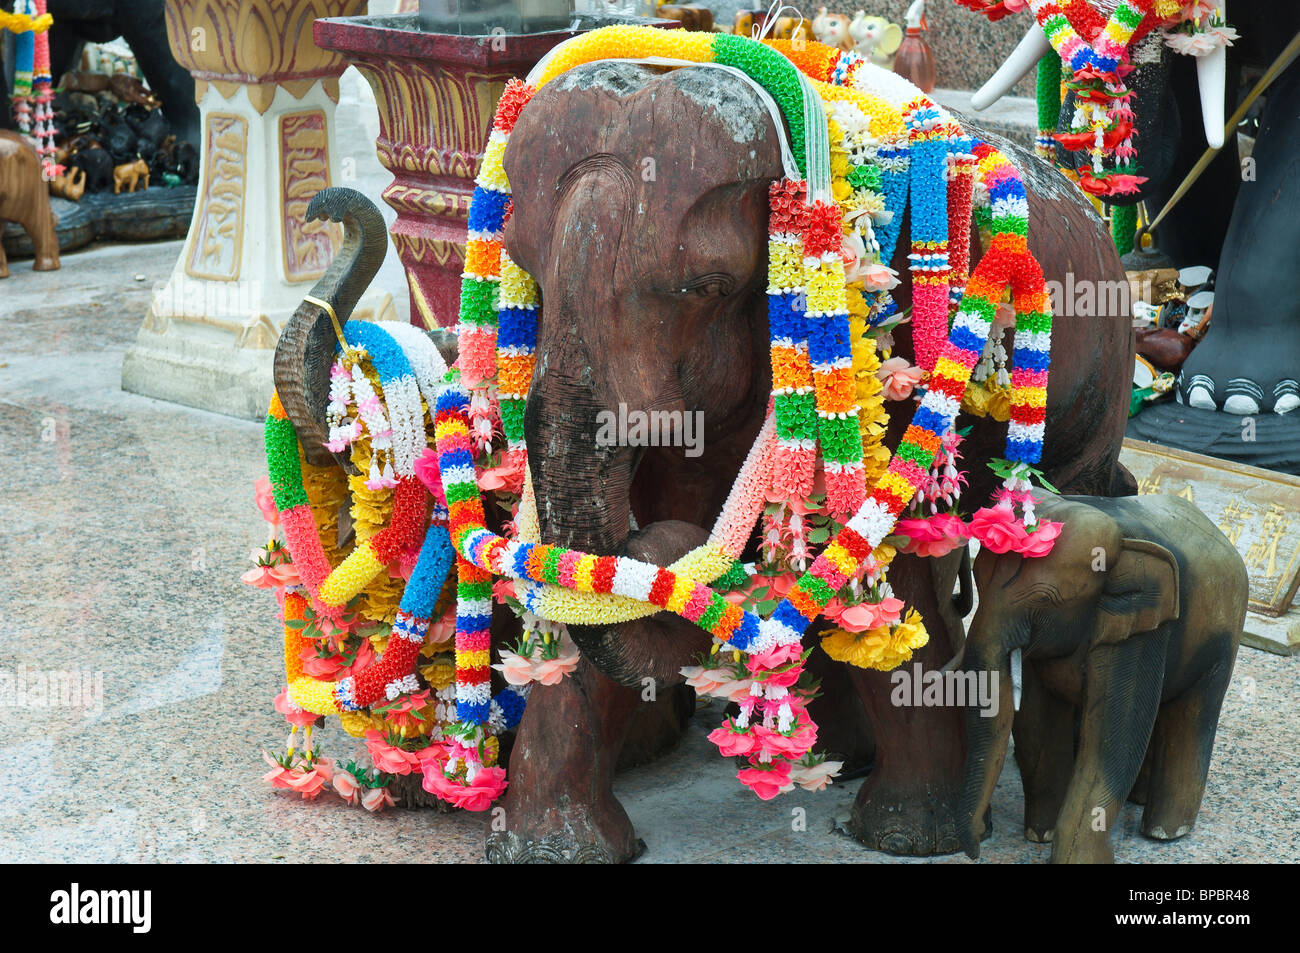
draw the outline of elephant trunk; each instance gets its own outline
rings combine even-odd
[[[964,780],[961,794],[959,816],[959,839],[964,852],[973,859],[979,858],[981,840],[985,833],[984,819],[1005,758],[1014,718],[1014,710],[1009,663],[1010,649],[1004,644],[991,646],[981,638],[982,628],[977,624],[964,649],[963,669],[967,672],[984,673],[999,679],[997,710],[992,714],[974,705],[966,709],[967,749]]]
[[[274,358],[273,375],[277,394],[298,435],[309,463],[322,466],[333,462],[333,456],[324,446],[328,433],[326,418],[331,372],[337,337],[328,309],[305,299],[290,317],[281,333]],[[308,296],[327,303],[333,310],[341,328],[380,267],[387,250],[387,234],[382,215],[372,202],[359,192],[345,188],[327,188],[315,194],[305,214],[308,221],[326,219],[344,224],[344,243],[324,275],[315,284]],[[345,460],[339,460],[351,472],[353,467]]]

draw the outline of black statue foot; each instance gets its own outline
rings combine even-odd
[[[1300,475],[1300,413],[1281,416],[1275,414],[1241,415],[1198,408],[1169,401],[1150,406],[1129,421],[1126,430],[1127,437],[1276,471]]]

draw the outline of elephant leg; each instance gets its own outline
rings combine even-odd
[[[1088,653],[1085,665],[1080,739],[1073,773],[1058,820],[1051,855],[1051,863],[1113,863],[1114,857],[1110,834],[1120,810],[1139,772],[1154,725],[1162,687],[1166,640],[1153,634],[1139,634],[1118,645],[1096,645]]]
[[[1150,775],[1141,828],[1142,835],[1158,840],[1175,840],[1192,831],[1200,807],[1208,774],[1221,706],[1231,678],[1235,650],[1230,634],[1219,639],[1218,660],[1197,681],[1179,696],[1162,705],[1157,716],[1150,746]]]
[[[640,701],[640,693],[603,677],[583,658],[573,673],[555,686],[534,686],[508,764],[510,784],[503,802],[504,815],[494,811],[485,832],[486,857],[493,863],[609,863],[631,861],[643,848],[626,813],[613,794],[612,781],[627,725]]]
[[[895,673],[872,671],[845,665],[867,711],[875,741],[875,762],[855,801],[850,820],[852,835],[869,848],[905,856],[927,856],[957,852],[960,848],[957,832],[964,759],[963,740],[964,709],[957,707],[931,707],[893,704]],[[895,672],[910,679],[916,663],[925,671],[938,670],[953,657],[953,640],[943,619],[950,613],[952,587],[951,578],[946,592],[936,593],[928,565],[918,565],[918,557],[899,555],[891,568],[891,583],[897,596],[921,612],[929,632],[929,642]],[[949,606],[945,612],[939,609],[940,598]]]
[[[0,243],[0,279],[9,277],[9,271],[7,263],[7,258],[4,251],[2,243]],[[4,233],[7,223],[4,219],[0,219],[0,237]]]
[[[1022,666],[1022,702],[1014,721],[1014,753],[1024,786],[1024,835],[1031,842],[1047,843],[1052,841],[1074,767],[1074,729],[1077,710],[1075,705],[1048,690],[1033,663]]]
[[[33,242],[35,258],[33,266],[34,271],[51,271],[60,269],[59,251],[53,212],[48,208],[48,203],[44,203],[37,210],[35,220],[23,223]]]

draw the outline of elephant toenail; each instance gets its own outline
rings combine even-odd
[[[1300,407],[1300,385],[1297,381],[1288,379],[1280,382],[1274,389],[1275,400],[1274,407],[1274,412],[1279,415],[1288,413]]]
[[[1223,408],[1224,412],[1235,415],[1247,416],[1257,414],[1260,408],[1256,400],[1246,395],[1236,394],[1230,396],[1225,400]],[[1193,402],[1193,406],[1205,406],[1200,404]],[[1213,407],[1212,400],[1209,406]]]
[[[1187,403],[1191,406],[1209,410],[1217,410],[1212,393],[1208,388],[1200,385],[1195,385],[1188,390],[1187,397]]]

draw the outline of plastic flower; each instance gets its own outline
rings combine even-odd
[[[748,756],[758,748],[758,740],[750,730],[742,730],[735,727],[734,722],[730,719],[726,719],[720,727],[709,733],[708,740],[717,746],[722,756],[726,757],[743,756]]]
[[[1020,547],[1019,552],[1028,557],[1039,557],[1046,556],[1051,550],[1060,534],[1063,523],[1043,520],[1038,523],[1033,532],[1029,533],[1026,542]]]
[[[884,396],[889,400],[902,400],[910,397],[915,387],[924,378],[924,371],[919,367],[910,364],[903,358],[894,357],[882,362],[876,376],[882,381]]]
[[[292,701],[288,693],[287,684],[275,698],[273,704],[276,711],[284,715],[291,725],[300,726],[314,725],[320,720],[320,716],[306,711]]]
[[[810,751],[817,738],[817,728],[805,711],[800,710],[797,714],[797,721],[790,733],[786,734],[761,724],[754,726],[753,733],[760,750],[760,758],[772,759],[778,757],[793,759],[802,757]]]
[[[255,482],[255,502],[264,519],[273,527],[279,527],[279,514],[275,504],[271,485],[268,478],[264,476],[258,478]]]
[[[479,768],[472,782],[463,782],[458,779],[446,777],[443,767],[446,763],[448,753],[446,748],[441,748],[421,763],[424,768],[422,784],[425,790],[456,807],[469,811],[485,811],[503,793],[507,785],[505,770],[499,767]]]
[[[368,811],[376,813],[396,804],[396,800],[389,791],[387,787],[380,787],[376,788],[368,788],[361,796],[361,804]]]
[[[376,770],[385,773],[403,775],[413,773],[419,769],[421,762],[419,753],[409,751],[390,745],[382,734],[377,730],[368,730],[365,736],[366,745]]]
[[[972,537],[978,540],[982,546],[996,553],[1003,554],[1013,550],[1019,552],[1027,541],[1027,535],[1022,523],[1014,514],[1009,506],[999,505],[994,507],[984,507],[977,511],[970,522],[969,529]]]
[[[864,633],[852,633],[840,628],[833,629],[823,635],[820,646],[830,658],[865,669],[879,668],[878,663],[888,646],[890,631],[889,626],[881,626]]]
[[[434,448],[430,447],[415,461],[414,470],[416,476],[427,488],[441,506],[447,506],[445,491],[441,479],[437,454]]]
[[[737,778],[752,790],[762,800],[770,800],[778,795],[790,781],[791,767],[789,763],[783,761],[762,765],[755,765],[738,772]]]
[[[843,766],[843,762],[825,760],[813,765],[797,763],[792,766],[790,774],[790,781],[792,785],[797,785],[809,791],[820,791],[832,783],[832,779],[838,775]]]
[[[903,601],[894,597],[885,597],[878,603],[865,602],[845,607],[837,600],[831,600],[835,607],[829,604],[823,614],[841,628],[852,633],[859,633],[883,626],[891,625],[897,622],[905,605]]]
[[[418,730],[424,722],[416,715],[419,711],[428,705],[431,693],[429,690],[406,694],[386,705],[382,706],[382,715],[391,724],[399,729],[409,730]]]
[[[939,558],[946,555],[965,543],[971,535],[964,522],[954,514],[938,514],[927,519],[913,518],[897,521],[895,532],[909,539],[902,551],[925,557]]]
[[[535,682],[548,686],[559,684],[565,676],[573,672],[580,660],[580,651],[565,631],[561,636],[559,655],[555,659],[536,658],[532,656],[522,656],[508,650],[500,650],[501,663],[490,666],[501,673],[509,684],[519,686]]]
[[[346,802],[351,805],[357,804],[359,800],[359,791],[360,787],[355,777],[349,772],[345,770],[336,772],[332,780],[332,786],[336,793]]]

